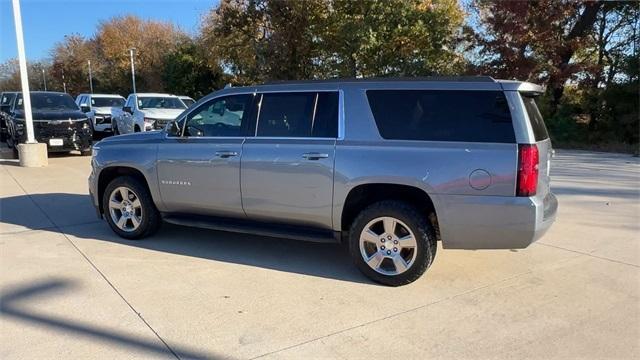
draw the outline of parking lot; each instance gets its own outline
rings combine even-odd
[[[48,168],[20,168],[15,160],[0,160],[0,223],[1,359],[70,358],[288,358],[422,359],[427,358],[640,358],[640,160],[628,155],[559,150],[552,166],[553,188],[560,202],[557,222],[543,239],[524,250],[482,251],[439,250],[434,264],[425,276],[409,286],[393,288],[373,284],[360,274],[340,245],[316,244],[202,230],[165,224],[155,237],[140,241],[126,241],[114,235],[105,222],[97,220],[86,189],[90,158],[77,155],[57,155],[49,159]]]

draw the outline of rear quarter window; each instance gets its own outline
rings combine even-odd
[[[541,141],[549,138],[548,132],[546,127],[542,116],[536,104],[535,100],[533,96],[529,96],[522,94],[522,99],[533,130],[535,141]]]
[[[367,90],[367,95],[372,113],[381,136],[386,139],[407,140],[472,142],[515,143],[515,137],[510,113],[506,98],[502,92],[498,91],[409,90]]]

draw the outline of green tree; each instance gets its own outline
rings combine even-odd
[[[196,41],[188,39],[182,42],[175,51],[169,53],[165,56],[164,63],[163,79],[166,90],[172,93],[183,95],[188,95],[196,99],[224,86],[224,80],[222,69],[216,64],[209,64],[202,47]]]
[[[463,57],[455,53],[457,43],[464,18],[464,14],[456,0],[428,1],[424,0],[353,1],[346,0],[332,0],[326,32],[322,36],[322,48],[326,50],[323,61],[328,76],[350,77],[365,76],[410,76],[454,74],[462,70],[464,63]]]

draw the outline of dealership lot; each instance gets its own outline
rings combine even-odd
[[[0,160],[0,288],[1,294],[0,355],[3,359],[60,357],[73,358],[155,357],[162,358],[393,358],[416,359],[430,357],[455,358],[640,358],[640,159],[625,155],[560,150],[552,166],[553,189],[561,202],[557,222],[543,239],[525,250],[483,251],[440,250],[428,273],[413,284],[398,288],[380,287],[359,274],[340,245],[315,244],[164,225],[155,237],[140,241],[124,241],[113,234],[104,221],[98,221],[87,193],[87,177],[90,171],[89,157],[69,155],[51,157],[47,168],[20,168],[14,160]]]

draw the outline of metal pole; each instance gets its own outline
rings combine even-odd
[[[134,95],[136,93],[135,76],[134,54],[134,53],[136,49],[135,48],[131,48],[129,49],[130,53],[131,66],[132,78],[133,91]]]
[[[46,79],[45,70],[46,69],[42,68],[42,72],[44,85],[44,90],[47,91],[47,86]]]
[[[36,143],[34,136],[33,121],[31,107],[29,86],[28,79],[26,58],[25,51],[19,0],[12,0],[16,35],[19,61],[20,72],[22,89],[23,103],[27,136],[27,143]]]
[[[64,69],[62,69],[62,77],[63,87],[63,91],[66,93],[67,92],[65,79],[64,76]]]
[[[88,62],[89,77],[90,87],[90,93],[93,93],[93,89],[92,78],[91,63],[89,59]]]

